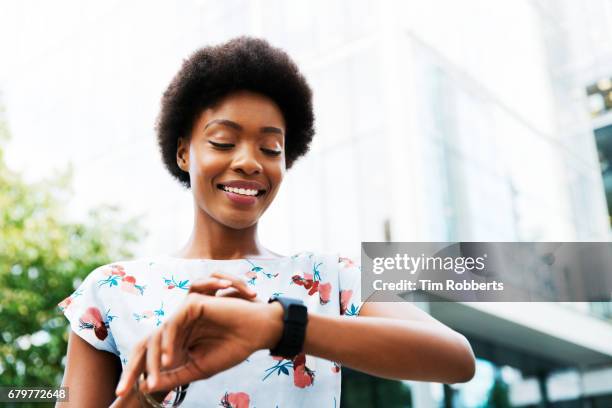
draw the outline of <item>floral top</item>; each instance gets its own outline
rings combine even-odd
[[[351,317],[358,315],[362,304],[360,267],[351,260],[337,255],[305,252],[283,258],[222,260],[192,259],[165,257],[118,262],[101,266],[91,272],[76,291],[58,305],[69,320],[72,330],[96,348],[116,354],[121,359],[122,365],[126,364],[136,343],[169,318],[182,303],[192,282],[218,272],[244,277],[262,300],[275,294],[302,299],[311,313]],[[267,350],[259,350],[237,365],[208,379],[192,382],[181,407],[273,407],[339,407],[341,386],[340,365],[334,362],[302,354],[291,360],[271,356]]]

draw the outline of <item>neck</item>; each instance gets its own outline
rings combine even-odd
[[[220,223],[203,210],[196,205],[194,213],[194,225],[190,238],[183,248],[175,255],[182,258],[221,259],[237,259],[276,255],[263,247],[259,242],[257,235],[257,223],[244,229],[233,229]]]

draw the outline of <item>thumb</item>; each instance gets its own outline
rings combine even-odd
[[[232,282],[226,279],[207,278],[205,279],[199,280],[192,283],[189,290],[189,293],[197,293],[212,296],[214,296],[218,290],[227,288],[231,286]]]

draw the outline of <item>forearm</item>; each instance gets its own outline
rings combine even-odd
[[[376,376],[397,379],[451,383],[468,381],[473,376],[474,358],[470,345],[464,337],[441,324],[431,322],[380,317],[357,317],[353,318],[333,317],[310,313],[304,348],[306,354],[324,358]],[[277,307],[271,312],[276,316],[273,320],[279,321],[282,311]],[[271,337],[272,343],[277,342],[280,335]],[[277,333],[281,326],[276,324]]]

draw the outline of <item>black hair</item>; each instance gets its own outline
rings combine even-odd
[[[245,90],[260,93],[270,98],[279,106],[286,124],[285,143],[286,168],[290,168],[296,160],[307,152],[314,134],[314,116],[312,104],[312,92],[305,78],[285,51],[272,46],[265,40],[243,36],[215,46],[209,46],[199,49],[183,62],[182,66],[165,91],[161,100],[161,107],[156,126],[158,142],[164,164],[173,176],[186,187],[190,187],[189,173],[179,169],[176,158],[179,137],[189,138],[194,124],[202,110],[213,105],[223,97],[234,91]]]

